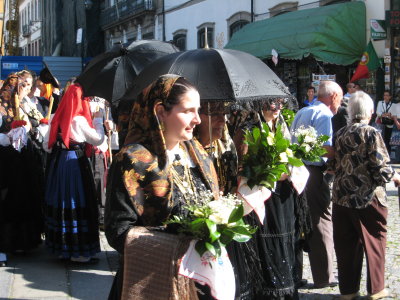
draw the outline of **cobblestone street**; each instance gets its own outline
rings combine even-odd
[[[400,299],[400,242],[399,238],[400,232],[399,204],[398,191],[392,182],[387,185],[387,192],[389,208],[387,241],[386,258],[386,287],[391,291],[391,297],[385,298],[386,299]],[[338,298],[339,294],[339,287],[319,289],[308,289],[306,287],[300,290],[300,300],[329,300]],[[307,255],[305,253],[304,260],[304,273],[303,277],[308,280],[309,283],[312,283],[312,276]],[[363,274],[361,284],[360,293],[363,297],[367,294],[366,287],[366,273],[365,258],[364,261]],[[400,165],[393,165],[397,172],[400,172]],[[337,271],[335,273],[337,276]]]

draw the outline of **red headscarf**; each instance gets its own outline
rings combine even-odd
[[[75,116],[82,116],[86,118],[90,126],[93,127],[92,122],[90,109],[88,101],[84,100],[82,97],[83,90],[79,84],[73,84],[68,88],[67,92],[63,95],[62,99],[51,122],[49,141],[48,145],[49,149],[54,145],[57,139],[57,135],[60,134],[62,140],[67,148],[69,148],[70,141],[70,137],[71,125],[72,121]]]

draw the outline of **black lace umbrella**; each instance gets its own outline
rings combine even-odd
[[[170,43],[152,40],[140,40],[132,43],[126,47],[120,44],[115,46],[109,51],[99,55],[92,59],[77,79],[76,81],[82,86],[85,96],[96,96],[104,98],[110,102],[114,102],[120,99],[132,86],[134,78],[150,63],[159,58],[168,54],[174,53],[180,50]]]
[[[160,75],[169,73],[181,75],[187,79],[198,88],[200,95],[202,101],[231,101],[241,104],[249,102],[276,99],[287,99],[292,98],[287,88],[275,73],[263,62],[254,56],[244,52],[230,49],[207,49],[205,48],[170,54],[160,58],[147,66],[135,79],[132,87],[123,98],[128,99],[135,99],[140,92]]]

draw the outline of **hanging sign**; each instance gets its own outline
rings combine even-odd
[[[385,20],[382,20],[370,19],[370,23],[371,39],[375,40],[379,40],[386,39],[387,37]]]

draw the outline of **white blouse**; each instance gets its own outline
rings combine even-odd
[[[93,124],[94,128],[90,127],[85,117],[81,116],[75,116],[72,121],[71,125],[71,129],[70,138],[79,144],[85,142],[97,146],[101,145],[104,141],[106,137],[104,134],[103,122],[102,118],[93,118]],[[51,126],[51,122],[50,120],[49,128],[44,139],[43,146],[45,151],[52,151],[48,147],[49,135]]]

